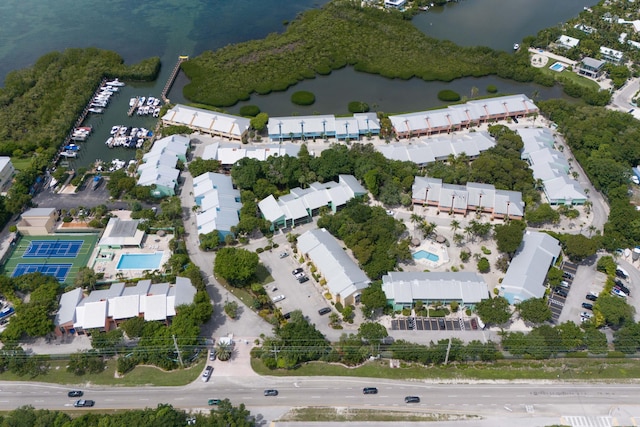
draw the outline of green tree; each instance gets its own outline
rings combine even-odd
[[[606,255],[608,256],[603,256],[598,259],[597,266],[597,270],[606,274],[613,277],[617,268],[617,265],[615,261],[612,256]]]
[[[487,258],[483,257],[478,260],[477,265],[478,271],[481,273],[485,273],[489,272],[490,268],[490,264]]]
[[[75,287],[82,287],[91,290],[95,290],[95,286],[97,281],[97,276],[95,272],[92,268],[88,267],[83,267],[79,269],[79,270],[74,281]]]
[[[591,239],[581,234],[568,235],[564,241],[565,245],[564,250],[568,257],[575,262],[579,262],[586,258],[595,254],[597,250],[598,246],[597,240],[592,238]]]
[[[221,361],[226,361],[230,360],[233,353],[233,346],[224,342],[219,342],[216,346],[216,350],[217,358]]]
[[[208,172],[218,172],[220,168],[220,161],[213,159],[203,159],[199,157],[196,157],[189,163],[188,168],[190,173],[194,178]]]
[[[516,307],[519,312],[522,319],[529,322],[536,323],[542,323],[551,320],[552,314],[550,309],[545,299],[543,298],[530,298],[516,305]]]
[[[67,365],[67,371],[79,376],[87,374],[98,374],[104,371],[105,366],[105,362],[102,356],[101,356],[94,350],[90,350],[88,351],[81,351],[71,354],[69,362]]]
[[[555,267],[551,267],[547,273],[547,280],[548,284],[552,287],[554,287],[560,284],[563,279],[563,271]]]
[[[367,311],[372,311],[385,308],[387,305],[387,299],[385,294],[382,288],[382,284],[380,281],[376,281],[362,291],[360,302],[366,307]]]
[[[603,317],[605,325],[606,324],[613,327],[618,327],[633,322],[634,308],[627,303],[624,298],[611,295],[602,295],[594,304],[594,313]]]
[[[225,303],[224,308],[225,313],[232,319],[236,319],[238,312],[238,306],[237,302],[233,301],[230,301]]]
[[[511,258],[522,242],[525,225],[522,221],[510,221],[509,223],[501,225],[497,225],[494,227],[495,233],[495,237],[497,244],[498,250],[507,254]]]
[[[214,263],[214,273],[227,281],[234,286],[239,287],[248,285],[250,280],[255,276],[259,262],[259,258],[257,254],[244,249],[232,248],[222,248],[217,252],[216,259]]]
[[[378,323],[374,322],[365,322],[360,325],[358,332],[358,336],[364,340],[377,342],[383,338],[388,336],[387,329],[382,325]]]
[[[506,323],[511,318],[511,313],[509,303],[504,297],[499,296],[494,298],[488,298],[483,300],[476,305],[476,310],[481,319],[487,324],[494,324],[498,325]]]

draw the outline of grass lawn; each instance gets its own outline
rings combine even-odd
[[[101,374],[91,374],[84,376],[78,376],[66,370],[67,360],[52,360],[50,364],[51,368],[47,374],[35,377],[25,376],[19,376],[10,372],[0,373],[0,381],[34,381],[67,385],[80,385],[89,383],[97,385],[119,386],[139,386],[143,385],[160,386],[181,386],[191,383],[199,377],[206,363],[206,359],[202,358],[198,363],[186,369],[166,372],[154,367],[138,366],[121,378],[115,378],[116,361],[112,360],[108,361],[106,369]]]
[[[554,77],[555,80],[562,83],[569,82],[595,90],[599,90],[599,86],[597,82],[579,75],[576,73],[567,69],[566,69],[559,73],[555,71],[551,70],[547,67],[544,67],[539,70],[544,73],[548,74]]]
[[[481,417],[455,414],[424,413],[418,412],[378,410],[372,409],[345,408],[304,407],[306,408],[294,408],[279,419],[279,421],[326,422],[372,421],[385,422],[400,422],[453,421],[474,419],[478,419]]]
[[[387,361],[374,361],[355,368],[348,368],[340,365],[317,362],[308,363],[295,370],[270,370],[258,359],[252,359],[252,367],[259,375],[284,376],[344,376],[395,379],[435,379],[511,380],[518,379],[543,380],[548,379],[577,380],[620,380],[640,378],[640,361],[628,359],[556,359],[540,361],[530,360],[504,360],[489,364],[480,363],[454,364],[446,366],[423,366],[402,363],[400,368],[390,368]]]
[[[19,158],[11,157],[11,162],[16,170],[19,171],[26,169],[31,163],[32,159],[31,157],[23,158]]]

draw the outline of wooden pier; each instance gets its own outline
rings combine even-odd
[[[179,56],[178,62],[176,64],[166,84],[161,93],[161,98],[165,104],[171,103],[167,96],[180,70],[180,65],[181,67],[182,62],[189,60],[189,56]]]
[[[131,106],[127,113],[127,114],[130,118],[134,113],[136,109],[138,106],[140,99],[139,97],[136,97],[134,104]]]

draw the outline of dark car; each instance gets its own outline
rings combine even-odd
[[[83,391],[77,390],[73,390],[68,392],[68,397],[82,397],[83,395]]]
[[[278,391],[274,389],[266,389],[268,390],[264,390],[264,396],[278,396]]]
[[[615,273],[617,277],[625,279],[627,278],[627,274],[625,274],[625,272],[619,269],[616,269]]]
[[[470,322],[472,329],[476,330],[477,328],[478,330],[478,324],[476,319],[475,318],[471,318]]]
[[[591,294],[588,294],[584,297],[588,300],[593,301],[595,301],[599,298],[595,295]]]
[[[446,324],[444,318],[438,318],[438,324],[440,329],[446,329]]]
[[[291,312],[287,312],[283,314],[283,318],[288,320],[288,318],[289,320],[291,316]]]
[[[93,400],[78,400],[74,403],[74,407],[93,407],[95,403]]]
[[[566,298],[568,296],[568,292],[564,289],[560,288],[554,288],[554,292],[558,295],[562,296]]]
[[[406,404],[407,403],[420,403],[420,398],[417,396],[406,396],[404,400]]]
[[[297,280],[300,282],[298,283],[304,283],[308,281],[309,281],[308,275],[307,277],[306,275],[301,277],[300,276]]]
[[[324,315],[330,313],[331,311],[332,310],[328,307],[325,307],[320,309],[319,308],[318,312],[320,315]]]
[[[564,278],[568,279],[572,279],[574,278],[573,274],[569,273],[570,272],[563,271],[562,276]]]
[[[583,303],[582,302],[582,307],[586,309],[591,310],[593,309],[593,305],[589,303],[585,303],[587,302]]]
[[[616,284],[615,287],[616,288],[620,289],[623,292],[628,295],[630,295],[630,289],[622,284]]]
[[[219,405],[222,401],[221,399],[209,399],[208,401],[208,405],[211,406],[215,405]]]
[[[378,389],[374,387],[366,387],[364,388],[363,389],[363,394],[376,394],[378,393]]]
[[[304,271],[303,270],[302,268],[297,268],[293,270],[292,273],[294,276]]]

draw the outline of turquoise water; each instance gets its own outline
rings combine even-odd
[[[564,67],[563,65],[559,63],[556,63],[549,67],[551,70],[557,71],[561,71],[565,68]]]
[[[413,254],[413,258],[418,260],[421,259],[427,259],[427,260],[435,262],[439,261],[439,256],[430,252],[423,250],[419,250]]]
[[[159,269],[164,252],[157,252],[153,254],[122,254],[116,268],[118,270],[152,270]]]

